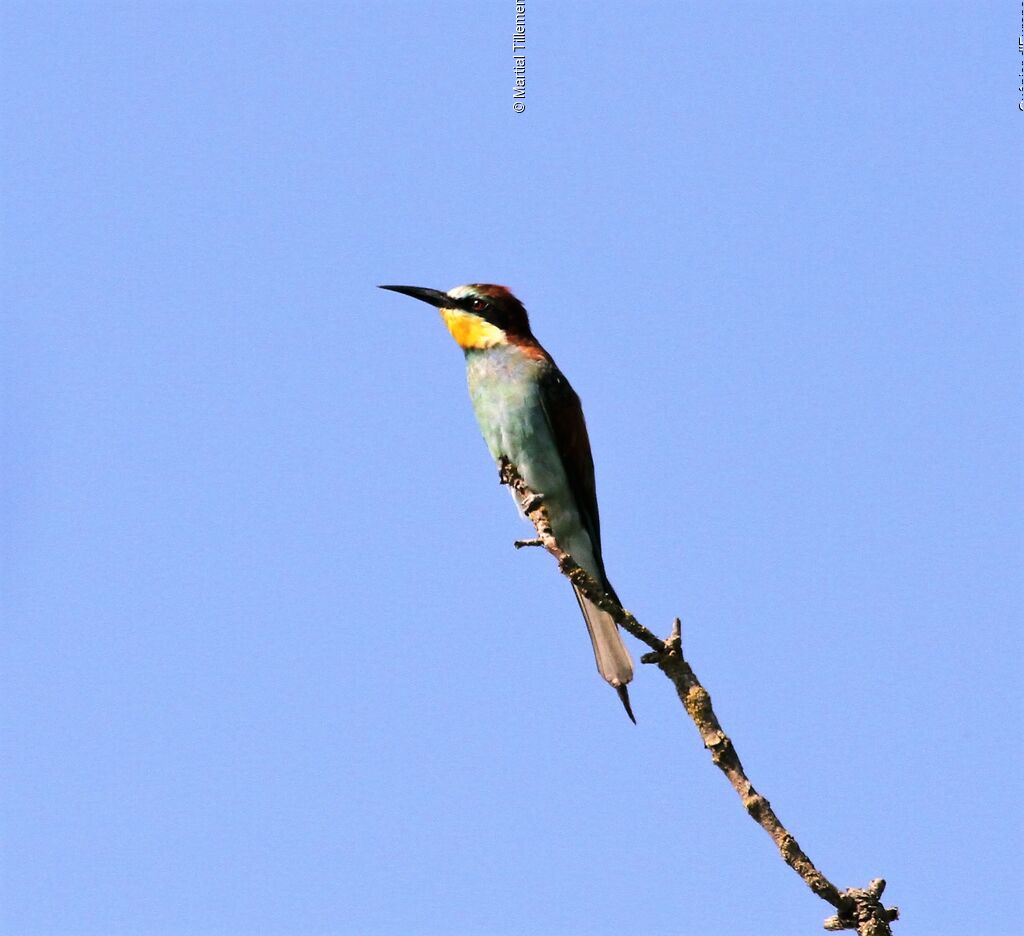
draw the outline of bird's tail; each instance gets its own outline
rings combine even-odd
[[[623,641],[618,627],[611,615],[601,609],[586,598],[575,586],[574,591],[585,619],[592,642],[597,667],[603,678],[616,689],[630,719],[635,723],[626,686],[633,677],[633,666],[632,661]]]

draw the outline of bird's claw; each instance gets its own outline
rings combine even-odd
[[[540,507],[544,501],[543,495],[534,493],[528,500],[524,501],[523,506],[524,512],[528,514]]]

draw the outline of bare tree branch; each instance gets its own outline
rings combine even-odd
[[[537,539],[516,542],[515,546],[542,546],[556,559],[559,569],[589,599],[611,615],[620,626],[652,650],[641,658],[644,663],[655,664],[672,682],[682,704],[697,728],[714,764],[723,772],[739,796],[747,812],[771,836],[784,860],[820,898],[829,903],[838,912],[823,923],[826,930],[857,930],[860,936],[892,936],[890,923],[898,918],[898,908],[885,908],[880,899],[885,886],[885,880],[876,879],[865,889],[850,888],[842,892],[818,870],[778,818],[767,799],[757,792],[746,775],[732,742],[722,728],[713,710],[710,696],[683,657],[680,620],[676,619],[670,636],[665,640],[660,639],[605,593],[604,589],[559,546],[552,532],[541,494],[530,489],[509,461],[503,460],[500,466],[500,481],[511,488],[524,512],[536,529]]]

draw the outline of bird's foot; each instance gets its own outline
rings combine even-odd
[[[523,509],[526,514],[529,514],[541,506],[544,502],[544,498],[542,494],[533,493],[529,499],[523,502]]]

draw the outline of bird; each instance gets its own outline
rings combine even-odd
[[[533,334],[525,306],[504,285],[470,284],[443,291],[423,287],[386,285],[379,288],[403,294],[436,307],[451,336],[464,352],[469,393],[477,421],[492,457],[500,466],[505,459],[513,464],[528,487],[543,498],[553,536],[564,551],[604,588],[609,597],[621,604],[608,579],[602,556],[600,526],[593,457],[580,399],[555,362]],[[572,586],[587,626],[599,674],[616,690],[629,718],[635,723],[627,687],[633,676],[633,663],[614,618]]]

